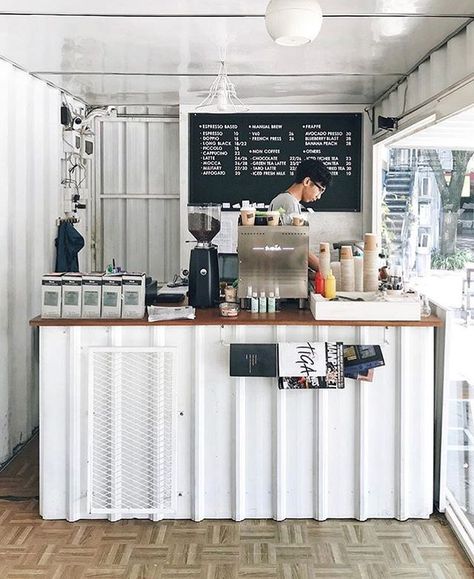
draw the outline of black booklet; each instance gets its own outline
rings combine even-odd
[[[278,377],[278,344],[230,344],[230,375],[237,377]]]

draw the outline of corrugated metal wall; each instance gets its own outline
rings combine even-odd
[[[96,405],[89,397],[92,377],[89,353],[103,347],[121,354],[128,372],[136,370],[138,393],[150,376],[139,372],[132,358],[139,351],[164,347],[174,349],[177,357],[176,394],[176,448],[169,443],[162,445],[163,467],[176,451],[176,513],[114,511],[113,518],[137,517],[194,519],[215,518],[241,520],[247,518],[313,518],[321,521],[330,518],[427,518],[433,511],[433,431],[434,331],[428,327],[280,326],[152,326],[144,327],[41,327],[42,392],[41,485],[42,489],[40,511],[44,518],[75,520],[102,516],[88,511],[88,451],[91,433],[86,410]],[[381,344],[386,366],[377,369],[372,384],[347,379],[345,390],[278,390],[276,378],[236,378],[229,375],[229,343],[249,343],[304,342],[309,341]],[[137,464],[141,464],[158,435],[150,431],[145,449],[134,441],[135,434],[110,425],[111,439],[136,450]],[[143,474],[141,487],[152,494],[156,478]],[[120,419],[129,419],[134,409],[122,406]],[[120,468],[121,463],[110,455],[110,468]],[[124,486],[122,499],[129,499]]]
[[[407,114],[419,107],[426,106],[431,109],[425,112],[437,112],[438,116],[448,115],[456,111],[446,107],[440,107],[436,101],[438,97],[452,88],[459,91],[457,102],[454,107],[462,108],[474,104],[474,23],[472,23],[435,51],[415,70],[410,74],[408,78],[376,105],[373,111],[376,119],[377,115],[399,117]]]
[[[28,325],[29,319],[40,312],[40,292],[41,274],[52,269],[54,256],[55,220],[60,214],[61,202],[59,194],[61,134],[59,116],[61,100],[59,91],[0,60],[1,89],[0,94],[0,363],[0,463],[9,457],[15,445],[27,439],[38,422],[37,363],[32,353],[35,335]]]
[[[99,145],[96,169],[96,267],[104,268],[114,257],[117,263],[129,270],[146,272],[159,281],[169,281],[179,270],[179,164],[178,119],[166,117],[135,117],[99,120],[98,126]]]

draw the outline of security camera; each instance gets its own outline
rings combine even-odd
[[[73,128],[79,129],[82,126],[83,120],[81,117],[77,116],[73,118]]]
[[[384,117],[379,115],[378,118],[378,128],[381,129],[389,131],[393,131],[398,129],[398,124],[399,118],[395,117]]]

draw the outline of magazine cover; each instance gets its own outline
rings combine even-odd
[[[343,344],[339,342],[317,343],[308,342],[304,343],[289,343],[279,344],[279,389],[328,388],[344,388],[344,373]]]
[[[381,347],[377,345],[344,345],[344,373],[346,377],[353,378],[354,375],[363,375],[364,372],[371,369],[385,365]]]

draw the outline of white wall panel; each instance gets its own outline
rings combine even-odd
[[[410,113],[400,124],[401,129],[406,128],[421,118],[426,117],[435,112],[438,120],[474,104],[474,21],[452,38],[444,45],[431,54],[419,67],[410,74],[408,78],[376,105],[373,112],[375,120],[378,115],[397,117]]]
[[[81,449],[87,448],[87,360],[89,347],[176,347],[178,366],[177,393],[177,511],[172,517],[199,520],[206,518],[273,518],[279,520],[287,518],[387,518],[428,517],[433,510],[433,328],[420,328],[271,326],[101,327],[84,328],[42,327],[42,419],[47,427],[43,432],[42,453],[45,467],[40,470],[44,492],[41,514],[46,518],[67,518],[72,506],[74,518],[94,518],[88,511],[84,473],[87,468],[84,450],[78,452],[82,463],[71,470],[64,440],[79,432]],[[386,366],[376,370],[374,382],[365,384],[348,379],[344,390],[316,391],[278,390],[276,379],[229,377],[229,342],[265,343],[313,339],[382,344]],[[67,348],[73,344],[81,359],[73,376],[67,364]],[[61,407],[71,408],[76,403],[76,413],[67,424],[57,413],[53,400]],[[51,353],[63,352],[60,362]],[[134,516],[129,513],[118,513],[117,518]],[[79,404],[73,395],[75,391],[81,393]]]
[[[39,313],[41,274],[52,270],[54,263],[54,240],[56,233],[55,219],[62,213],[62,207],[59,193],[60,171],[60,148],[61,138],[59,118],[60,92],[6,63],[0,60],[0,77],[2,89],[0,93],[0,234],[0,360],[0,463],[9,457],[17,444],[28,439],[38,422],[37,364],[32,353],[34,335],[28,324],[29,319]]]
[[[96,233],[98,252],[97,268],[104,268],[114,257],[116,262],[129,270],[146,272],[159,281],[169,281],[179,270],[179,158],[177,118],[153,117],[154,113],[144,109],[130,108],[118,111],[128,118],[104,119],[99,122],[99,152],[96,169],[97,175],[95,192],[97,213],[96,222]]]

